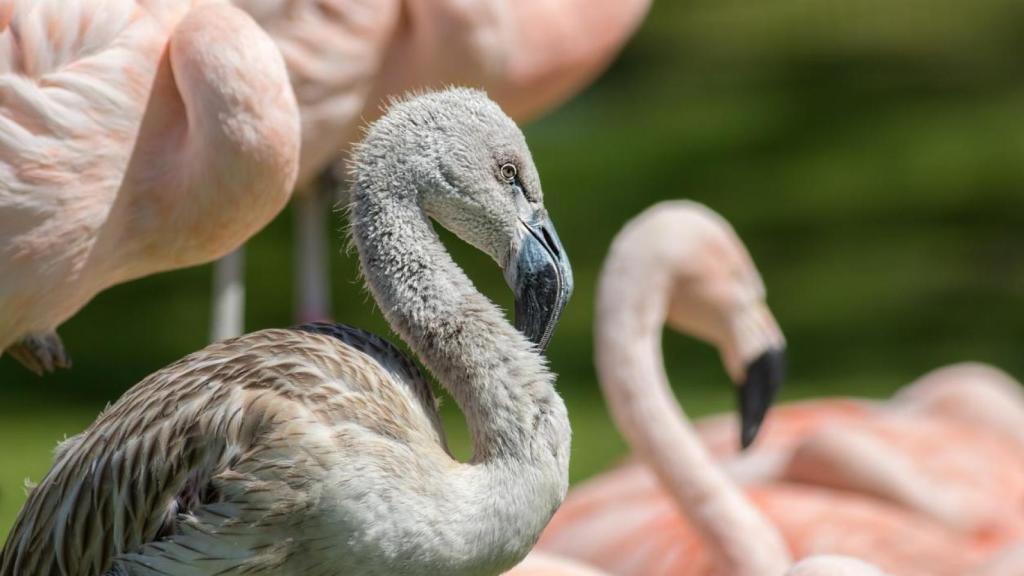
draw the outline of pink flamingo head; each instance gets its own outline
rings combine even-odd
[[[745,448],[753,441],[768,408],[783,380],[785,339],[765,300],[765,286],[746,248],[727,221],[706,206],[690,201],[667,201],[653,206],[627,224],[614,241],[601,278],[598,300],[598,346],[634,346],[627,339],[632,336],[659,334],[663,323],[714,345],[719,351],[726,371],[737,387],[742,421],[741,443]],[[603,353],[598,353],[599,370],[602,363]]]

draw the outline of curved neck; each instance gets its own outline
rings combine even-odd
[[[553,376],[527,339],[510,325],[498,308],[479,293],[447,252],[419,204],[414,188],[386,181],[359,182],[353,192],[352,237],[357,248],[367,284],[388,321],[450,393],[465,414],[474,440],[474,463],[512,462],[544,468],[557,483],[566,484],[570,430],[563,402],[554,389]]]
[[[670,388],[662,360],[661,330],[666,317],[673,281],[671,269],[651,254],[626,254],[618,242],[613,248],[601,276],[597,298],[595,356],[600,380],[614,419],[633,449],[657,475],[665,487],[675,498],[683,513],[704,536],[706,543],[718,556],[724,573],[747,576],[782,574],[791,562],[779,533],[720,468],[702,444]]]

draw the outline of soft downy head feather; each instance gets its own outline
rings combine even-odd
[[[518,223],[516,215],[530,206],[542,208],[543,196],[539,177],[523,135],[516,124],[482,91],[463,88],[452,88],[444,91],[410,95],[392,102],[383,117],[369,128],[365,138],[357,147],[353,165],[354,174],[357,179],[388,177],[412,182],[415,186],[406,189],[419,191],[420,200],[426,213],[465,241],[491,256],[502,268],[506,265],[511,242]],[[522,195],[513,194],[510,183],[501,175],[501,167],[507,164],[514,165]],[[394,175],[392,167],[400,168],[401,173]]]
[[[393,102],[383,117],[372,125],[356,149],[352,166],[357,198],[375,197],[375,202],[414,202],[424,213],[468,243],[489,255],[504,271],[507,282],[516,294],[516,325],[543,350],[550,339],[554,326],[572,291],[572,271],[567,257],[544,207],[540,178],[519,126],[480,90],[452,88],[442,91],[410,96]],[[381,187],[386,187],[391,198],[382,198]],[[398,198],[395,193],[415,196],[411,198]]]

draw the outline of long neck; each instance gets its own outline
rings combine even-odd
[[[601,383],[613,416],[633,449],[658,476],[660,480],[675,498],[683,513],[704,536],[706,543],[718,556],[725,573],[745,576],[782,574],[791,562],[780,535],[720,468],[704,447],[670,389],[662,360],[661,332],[666,316],[673,275],[669,267],[652,255],[626,253],[623,243],[616,243],[602,273],[598,296],[595,357]]]
[[[564,404],[553,388],[553,376],[527,340],[509,324],[497,307],[479,293],[444,248],[418,202],[413,187],[393,182],[360,180],[353,193],[352,234],[369,288],[392,327],[396,330],[454,398],[466,416],[474,441],[473,463],[509,476],[503,480],[522,483],[527,468],[543,480],[536,505],[554,512],[567,487],[567,472],[570,431]]]

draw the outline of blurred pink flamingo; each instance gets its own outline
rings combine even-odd
[[[157,272],[208,262],[237,247],[281,210],[294,185],[298,164],[300,118],[279,50],[249,16],[226,3],[183,0],[3,0],[0,4],[0,340],[0,348],[39,374],[71,363],[55,329],[106,287]]]
[[[536,551],[531,553],[523,561],[511,570],[505,572],[503,576],[606,576],[605,573],[569,559]]]
[[[1000,369],[978,362],[962,362],[933,370],[905,387],[894,396],[893,403],[909,412],[942,416],[960,421],[977,428],[1010,438],[1024,453],[1024,388],[1019,381]]]
[[[510,571],[506,572],[504,576],[609,576],[606,573],[567,558],[534,551],[529,554],[526,559]],[[786,576],[884,576],[882,572],[866,563],[852,558],[838,556],[820,555],[800,561],[786,572]],[[992,576],[1006,576],[1006,573],[991,572]],[[1017,566],[1015,558],[1011,566]]]
[[[729,464],[742,481],[792,480],[862,493],[889,500],[997,546],[1024,537],[1024,454],[1015,439],[1015,417],[1024,422],[1024,410],[1015,381],[1000,371],[973,363],[939,369],[923,376],[887,402],[845,398],[795,402],[774,408],[771,421],[764,427],[757,455],[743,456]],[[696,428],[712,453],[727,460],[736,457],[737,422],[730,415],[719,415],[699,421]]]
[[[286,61],[302,115],[302,142],[296,210],[296,317],[304,321],[331,317],[327,221],[328,194],[324,187],[341,178],[332,167],[345,157],[363,122],[376,118],[387,98],[410,91],[459,84],[484,88],[516,121],[525,121],[553,108],[587,85],[604,69],[642,21],[651,0],[471,0],[381,0],[234,0],[235,4],[251,13],[277,43]],[[240,251],[217,263],[215,298],[211,335],[216,340],[242,333],[244,308],[243,257]]]
[[[813,554],[840,554],[864,559],[895,575],[961,575],[982,563],[992,547],[962,537],[940,525],[892,505],[858,495],[796,485],[758,486],[743,493],[712,459],[671,394],[661,358],[660,332],[664,322],[714,343],[721,352],[724,365],[744,399],[744,441],[756,427],[756,410],[751,420],[751,399],[768,397],[778,378],[763,361],[780,350],[784,340],[764,301],[764,287],[750,257],[726,221],[703,206],[686,202],[667,202],[655,206],[631,221],[615,239],[600,277],[597,300],[595,355],[600,381],[613,415],[640,461],[617,468],[574,489],[541,537],[540,550],[569,556],[616,574],[781,574],[788,568],[791,554],[798,558]]]
[[[805,437],[811,431],[826,423],[857,422],[879,416],[879,409],[892,416],[906,416],[941,417],[968,425],[977,431],[997,435],[1024,448],[1024,432],[1019,424],[1024,421],[1024,387],[1012,376],[993,366],[978,362],[961,362],[932,370],[902,388],[888,402],[855,398],[828,398],[788,403],[774,408],[771,434],[779,439],[790,437],[794,439]],[[701,419],[695,425],[715,453],[732,453],[738,431],[735,420],[729,415],[722,414]]]

